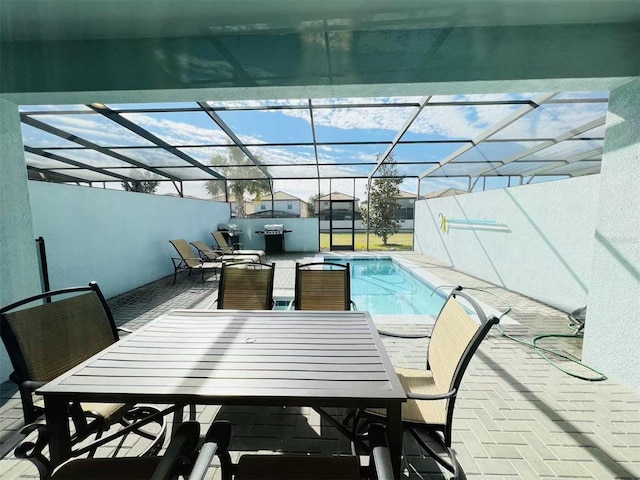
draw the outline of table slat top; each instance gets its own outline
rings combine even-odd
[[[39,389],[43,395],[61,395],[73,400],[116,401],[132,400],[165,402],[180,400],[197,403],[223,403],[242,398],[267,402],[333,399],[339,400],[404,401],[406,397],[369,314],[364,312],[237,311],[215,310],[176,310],[155,320]]]

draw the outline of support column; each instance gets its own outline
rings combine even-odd
[[[18,106],[10,102],[0,99],[0,306],[4,306],[25,297],[39,293],[41,289],[37,254],[32,222],[31,206],[30,205]],[[0,343],[0,382],[6,381],[12,369],[4,347]]]
[[[640,168],[640,78],[610,92],[609,109],[607,116],[604,150],[602,163],[591,282],[588,297],[583,356],[584,361],[616,380],[640,391],[640,370],[637,365],[640,353]]]

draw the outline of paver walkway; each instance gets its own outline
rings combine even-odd
[[[454,420],[454,446],[468,479],[535,479],[558,478],[585,479],[640,479],[640,395],[612,380],[589,382],[570,376],[555,368],[532,349],[508,339],[494,329],[471,362],[458,398]],[[231,446],[235,459],[242,452],[268,452],[349,453],[348,442],[309,408],[198,407],[198,420],[205,426],[215,418],[227,418],[235,424]],[[480,301],[499,310],[509,304],[513,321],[503,327],[507,333],[525,338],[548,333],[571,333],[565,313],[525,297],[466,275],[416,254],[399,253],[447,283],[482,289],[469,292]],[[175,308],[208,308],[214,300],[217,283],[212,277],[203,285],[197,276],[184,276],[173,286],[169,277],[108,300],[118,324],[134,329],[163,313]],[[0,388],[0,449],[7,448],[8,441],[22,425],[19,401],[14,386],[5,382]],[[423,367],[428,339],[408,339],[384,337],[384,343],[395,365]],[[405,474],[408,478],[445,479],[432,461],[422,458],[412,439],[405,435]],[[275,283],[276,294],[292,294],[296,261],[311,261],[313,256],[287,254],[269,258],[277,263]],[[3,480],[37,478],[36,470],[27,462],[17,461],[10,452],[0,463],[0,476]],[[579,337],[544,340],[541,345],[580,357],[582,341]],[[430,326],[396,323],[378,326],[396,332],[428,331]],[[589,375],[588,371],[557,358],[564,368],[578,375]],[[219,478],[219,472],[212,467],[208,477]]]

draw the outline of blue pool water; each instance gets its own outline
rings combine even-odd
[[[353,258],[325,256],[323,260],[342,264],[349,263],[351,272],[351,296],[356,305],[358,310],[366,310],[373,314],[420,315],[426,315],[437,316],[445,301],[446,296],[424,281],[414,276],[411,272],[389,258]]]

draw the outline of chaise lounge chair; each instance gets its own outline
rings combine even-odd
[[[204,271],[213,271],[217,276],[217,271],[222,268],[223,263],[222,261],[206,262],[194,254],[186,240],[182,239],[169,240],[181,257],[172,257],[172,260],[174,268],[174,277],[173,282],[175,285],[178,271],[188,270],[190,275],[193,270],[201,272],[202,280],[204,284]]]
[[[191,245],[196,248],[203,261],[219,261],[250,260],[254,262],[260,262],[260,256],[251,254],[226,254],[219,250],[214,249],[202,241],[191,242]]]
[[[225,254],[248,255],[258,255],[260,258],[260,262],[262,263],[266,262],[266,252],[263,250],[256,250],[234,249],[233,247],[229,246],[224,237],[220,231],[215,231],[217,232],[212,232],[212,235],[217,244],[219,249]]]

